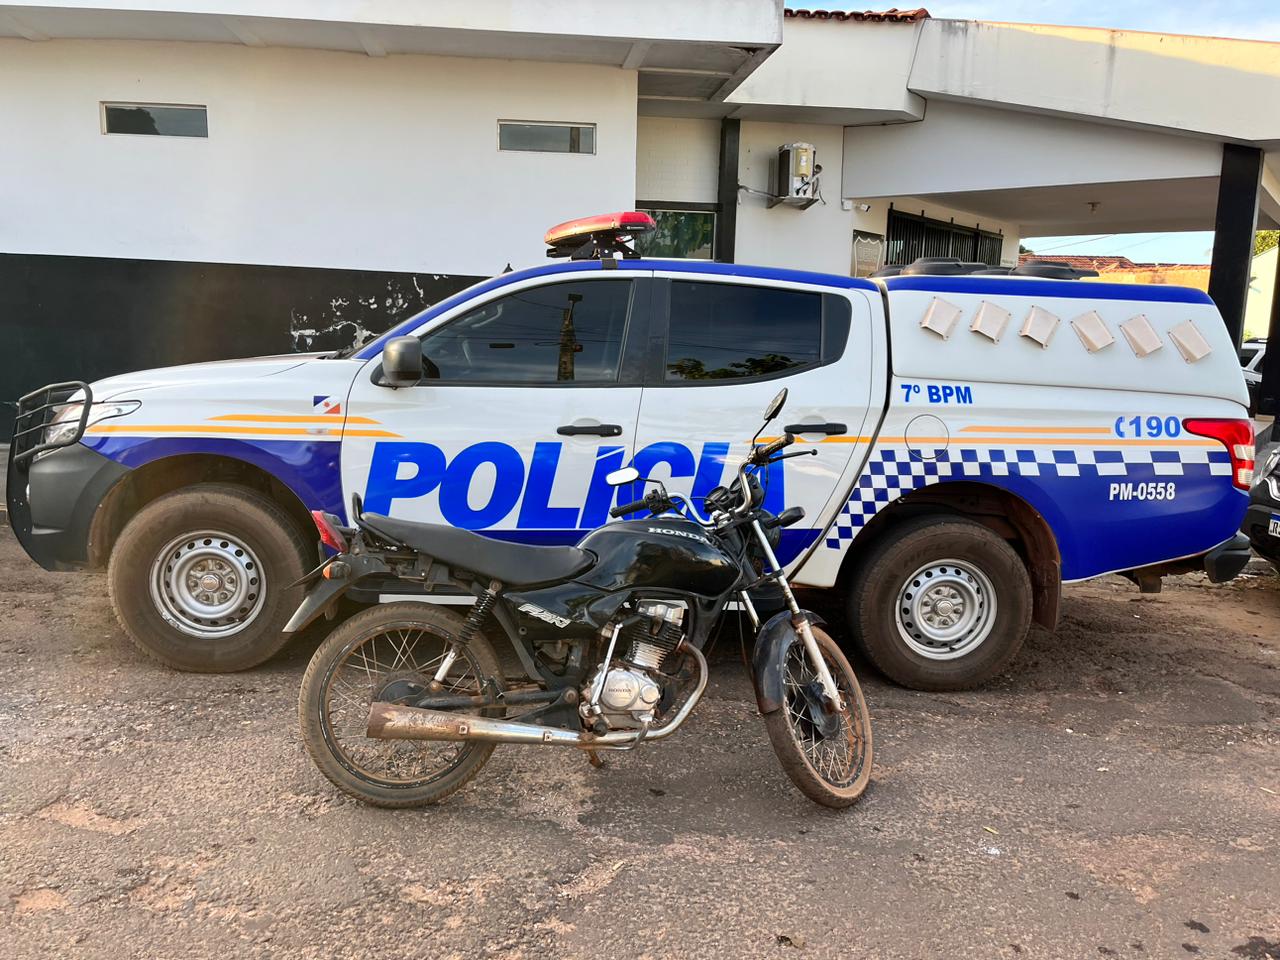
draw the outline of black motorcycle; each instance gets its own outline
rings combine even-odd
[[[735,599],[757,630],[753,661],[756,696],[772,745],[793,783],[812,800],[830,807],[847,807],[863,793],[871,773],[872,741],[868,711],[854,672],[815,614],[800,609],[774,552],[782,528],[804,517],[798,506],[774,515],[762,509],[768,465],[816,450],[781,452],[795,440],[790,434],[762,443],[759,436],[785,403],[785,389],[771,403],[732,488],[718,486],[704,497],[705,520],[688,500],[628,467],[609,475],[612,486],[654,484],[642,499],[610,510],[615,519],[646,511],[649,518],[610,523],[586,535],[576,546],[546,547],[503,542],[452,527],[364,514],[353,501],[353,528],[343,528],[332,514],[313,513],[323,543],[336,552],[310,575],[319,578],[285,629],[294,632],[332,608],[337,598],[358,583],[414,582],[420,592],[463,591],[476,599],[465,617],[444,605],[411,601],[375,605],[342,624],[315,652],[302,683],[298,708],[304,741],[320,770],[339,788],[373,805],[405,807],[441,801],[474,777],[498,743],[561,745],[581,748],[598,764],[601,750],[630,750],[671,735],[686,721],[707,686],[708,668],[703,649],[727,605]],[[493,642],[492,622],[506,635],[525,676],[510,686]],[[787,607],[763,624],[751,597],[771,590]]]

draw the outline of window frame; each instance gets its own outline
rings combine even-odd
[[[705,258],[697,257],[655,257],[652,259],[679,259],[691,262],[716,262],[716,244],[721,228],[721,207],[720,203],[698,202],[646,201],[637,200],[635,209],[642,212],[695,213],[712,215],[711,255]]]
[[[733,278],[716,275],[671,272],[656,274],[653,283],[652,323],[645,363],[644,387],[649,388],[702,388],[767,382],[797,375],[836,363],[844,357],[852,330],[853,304],[847,293],[819,286],[802,285],[753,277]],[[802,364],[772,373],[749,377],[697,380],[668,380],[666,367],[671,315],[671,282],[687,282],[807,293],[820,296],[822,307],[821,353],[819,361]],[[837,309],[844,311],[843,320],[834,313]]]
[[[208,104],[103,100],[99,101],[100,127],[101,134],[105,136],[120,137],[164,138],[168,139],[206,141],[210,139]],[[176,134],[144,134],[112,131],[108,129],[107,111],[109,107],[140,108],[163,108],[185,110],[199,110],[204,112],[205,122],[205,132],[203,136],[191,136]]]
[[[539,120],[523,120],[511,118],[499,118],[496,123],[495,131],[497,152],[502,153],[526,153],[549,154],[560,156],[596,156],[598,152],[598,125],[592,122],[549,121]],[[502,125],[591,128],[592,132],[592,149],[588,151],[524,149],[502,147]]]
[[[458,305],[446,315],[433,319],[428,326],[403,335],[416,337],[422,341],[476,310],[505,298],[525,291],[567,284],[598,282],[630,282],[631,288],[627,318],[623,329],[617,377],[613,380],[532,383],[491,380],[450,381],[424,378],[412,387],[400,389],[433,388],[468,389],[606,389],[643,386],[643,369],[652,313],[652,281],[649,275],[623,275],[603,272],[599,273],[576,272],[551,278],[539,277],[524,283],[503,286],[482,297],[478,297]],[[376,385],[387,386],[382,381],[383,363],[380,355],[369,361],[373,366],[369,379]]]

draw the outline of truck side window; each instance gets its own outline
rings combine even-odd
[[[670,312],[665,379],[669,382],[758,378],[819,364],[822,359],[823,329],[823,299],[821,294],[758,286],[674,280],[670,286]]]
[[[445,382],[504,384],[602,383],[616,382],[631,298],[632,281],[621,279],[555,283],[521,290],[489,302],[453,320],[422,338],[428,378]]]

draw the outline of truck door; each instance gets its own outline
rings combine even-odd
[[[422,331],[425,379],[415,388],[393,389],[377,384],[380,361],[375,357],[357,377],[349,396],[342,455],[343,492],[348,502],[352,491],[362,493],[366,511],[477,530],[496,537],[532,543],[573,543],[586,531],[605,523],[615,492],[603,480],[608,472],[624,465],[631,457],[641,395],[639,359],[647,338],[649,279],[577,274],[558,281],[541,277],[504,287],[430,322]]]
[[[797,451],[810,444],[819,454],[790,460],[771,468],[765,502],[774,513],[786,506],[802,505],[807,518],[784,532],[778,558],[788,564],[813,543],[842,502],[844,490],[836,490],[861,463],[869,443],[863,435],[871,400],[873,345],[870,308],[863,292],[725,277],[691,278],[689,274],[659,272],[654,282],[654,331],[636,441],[635,466],[645,475],[669,480],[671,487],[699,499],[715,485],[730,482],[757,429],[767,402],[783,387],[790,389],[786,408],[764,435],[777,436],[786,428],[798,436]]]

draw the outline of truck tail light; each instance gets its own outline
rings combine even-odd
[[[339,521],[337,517],[319,510],[312,510],[311,515],[319,533],[322,543],[341,554],[348,551],[348,542],[339,528]]]
[[[1248,491],[1252,485],[1255,463],[1255,433],[1251,422],[1247,419],[1198,418],[1183,420],[1183,427],[1188,432],[1220,441],[1228,450],[1231,460],[1233,486]]]

